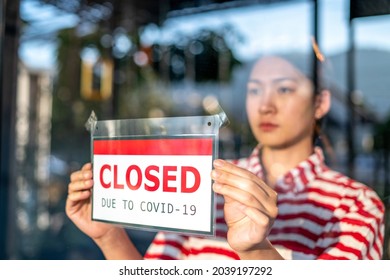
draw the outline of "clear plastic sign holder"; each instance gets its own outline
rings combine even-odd
[[[230,123],[221,108],[218,113],[207,116],[197,116],[111,120],[98,120],[93,111],[86,124],[91,136],[91,160],[93,164],[94,187],[92,193],[92,219],[98,221],[117,224],[131,228],[156,231],[171,231],[180,233],[213,236],[215,232],[214,213],[214,194],[212,190],[212,181],[210,176],[213,160],[218,157],[218,137],[220,128]]]

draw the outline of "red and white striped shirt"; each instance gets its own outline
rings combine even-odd
[[[268,238],[281,255],[286,259],[382,259],[384,234],[384,205],[372,189],[341,174],[328,168],[324,162],[323,154],[321,148],[316,148],[312,155],[278,180],[275,189],[278,193],[278,206],[279,212]],[[145,259],[239,259],[237,254],[231,249],[226,240],[227,227],[223,217],[223,198],[218,195],[216,199],[217,206],[215,227],[216,231],[216,238],[210,238],[180,235],[175,233],[159,232],[156,236],[145,255]],[[247,169],[263,179],[263,173],[259,158],[259,148],[256,148],[249,157],[233,161],[239,166]]]

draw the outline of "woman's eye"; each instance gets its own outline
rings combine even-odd
[[[260,94],[260,89],[258,88],[248,88],[247,91],[247,93],[252,95],[256,95]]]
[[[294,92],[294,89],[290,87],[280,87],[278,90],[279,93],[284,94],[288,94]]]

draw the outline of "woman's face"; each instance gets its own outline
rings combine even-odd
[[[247,86],[246,108],[250,126],[254,135],[259,142],[265,147],[281,149],[288,148],[298,144],[306,143],[311,145],[312,140],[314,117],[314,108],[313,87],[311,82],[300,71],[287,61],[281,58],[275,57],[266,57],[258,61],[255,65],[251,73]]]

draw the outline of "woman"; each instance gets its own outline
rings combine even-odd
[[[91,221],[90,192],[93,184],[91,165],[87,164],[80,170],[71,175],[66,211],[72,221],[96,242],[107,259],[212,259],[380,259],[382,255],[384,224],[383,226],[384,207],[375,192],[368,187],[330,169],[325,165],[322,150],[313,144],[316,132],[316,124],[330,109],[330,93],[326,90],[316,90],[310,79],[300,70],[286,59],[271,56],[258,59],[250,75],[247,89],[246,106],[249,123],[253,133],[259,144],[248,158],[230,162],[219,159],[215,160],[211,176],[214,181],[213,189],[217,194],[217,238],[204,238],[159,232],[143,258],[136,249],[124,229],[108,224]]]

